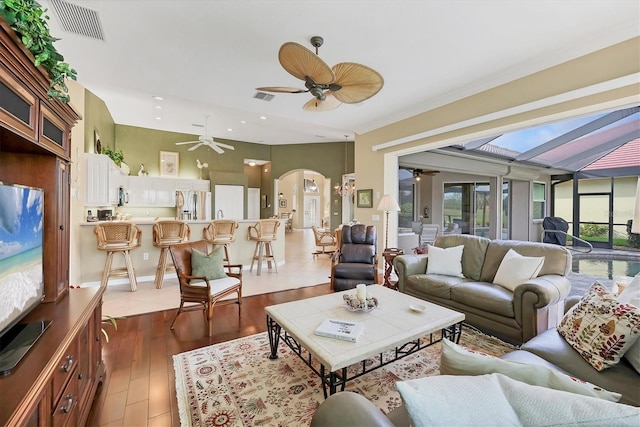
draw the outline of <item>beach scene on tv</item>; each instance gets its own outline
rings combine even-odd
[[[0,184],[0,332],[24,313],[34,303],[39,302],[42,295],[43,269],[42,245],[43,241],[43,222],[44,194],[42,190],[18,186],[4,185]]]

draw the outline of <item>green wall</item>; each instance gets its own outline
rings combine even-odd
[[[84,92],[85,96],[84,125],[84,142],[84,152],[92,153],[96,152],[94,145],[94,132],[97,132],[100,138],[102,147],[114,148],[116,139],[115,132],[115,123],[104,101],[85,88]]]
[[[261,194],[267,194],[270,207],[261,209],[261,217],[265,218],[273,215],[273,180],[292,170],[305,169],[317,172],[337,183],[341,181],[342,174],[352,172],[354,168],[353,164],[354,146],[353,142],[338,142],[317,144],[267,145],[215,138],[221,142],[234,146],[235,150],[225,150],[225,154],[219,154],[207,147],[201,147],[193,151],[187,151],[193,145],[176,145],[176,142],[191,141],[197,140],[198,135],[172,132],[115,124],[114,147],[123,151],[125,163],[130,167],[132,175],[136,175],[143,163],[148,176],[160,176],[159,151],[177,152],[179,156],[179,178],[199,179],[201,173],[203,179],[211,179],[212,191],[215,184],[239,185],[261,188]],[[109,123],[99,105],[99,98],[92,96],[94,103],[98,104],[91,113],[87,108],[87,116],[97,114],[101,122]],[[252,168],[243,164],[245,158],[271,161],[265,166]],[[196,160],[208,164],[208,168],[199,170],[196,165]],[[341,221],[340,217],[331,219],[336,227]],[[104,143],[107,139],[102,136],[103,131],[100,127],[99,131]],[[339,205],[342,199],[337,196],[333,196]]]

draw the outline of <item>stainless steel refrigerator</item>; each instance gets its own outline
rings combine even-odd
[[[176,190],[176,219],[187,220],[211,220],[211,192],[190,190]]]

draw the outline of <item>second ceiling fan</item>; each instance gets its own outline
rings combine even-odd
[[[339,63],[330,68],[318,55],[318,49],[323,43],[323,38],[319,36],[311,37],[311,43],[316,49],[315,53],[295,42],[287,42],[282,45],[278,55],[280,63],[285,70],[295,77],[305,82],[306,89],[287,87],[261,87],[256,89],[267,92],[286,93],[310,93],[315,97],[302,106],[307,111],[326,111],[336,108],[342,103],[355,104],[370,98],[380,91],[384,83],[383,77],[376,71],[364,65],[350,62]]]
[[[216,141],[213,137],[208,135],[208,120],[209,116],[205,116],[205,135],[200,135],[197,141],[193,141],[177,142],[176,145],[196,144],[186,151],[193,151],[200,147],[204,145],[209,147],[215,151],[219,154],[223,154],[224,152],[223,148],[230,150],[234,150],[233,146]]]

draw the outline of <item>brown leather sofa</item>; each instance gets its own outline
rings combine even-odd
[[[360,224],[342,226],[341,232],[340,247],[335,255],[331,271],[331,286],[333,290],[337,292],[355,288],[358,283],[373,284],[377,283],[377,231],[375,226]]]
[[[525,363],[545,366],[591,383],[609,391],[620,393],[622,396],[619,403],[640,407],[640,376],[625,358],[614,366],[599,372],[583,359],[581,355],[569,345],[554,327],[542,333],[526,343],[518,350],[502,355],[502,359]],[[412,423],[408,413],[403,405],[386,414],[382,413],[374,404],[361,395],[351,392],[340,392],[331,396],[322,403],[314,415],[311,423],[311,427],[336,426],[376,426],[381,427],[408,426]],[[567,298],[566,309],[578,302],[580,297]]]
[[[434,246],[445,248],[463,245],[462,266],[463,278],[432,274],[425,274],[429,256],[419,255],[400,255],[393,260],[398,276],[398,288],[401,292],[465,313],[466,322],[506,341],[518,344],[525,342],[542,332],[557,325],[563,314],[564,301],[570,290],[570,282],[566,276],[571,268],[571,254],[566,248],[550,244],[509,240],[494,240],[472,235],[442,235],[435,240]],[[532,257],[545,257],[544,264],[538,276],[523,283],[512,292],[504,287],[492,283],[502,259],[509,249],[515,249],[520,255]]]

